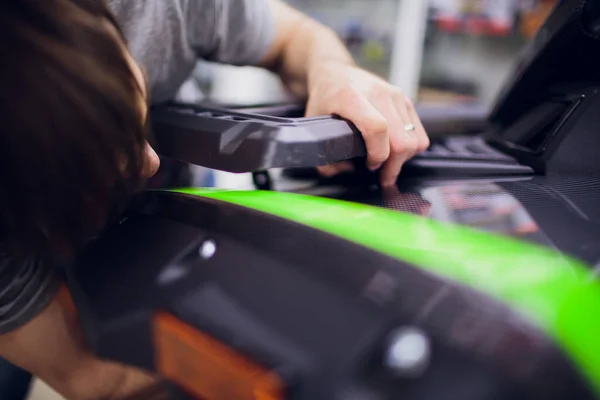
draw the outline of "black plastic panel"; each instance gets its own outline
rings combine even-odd
[[[559,85],[590,82],[597,82],[600,77],[600,71],[595,67],[599,56],[596,49],[597,45],[594,39],[586,34],[582,26],[581,11],[584,3],[596,3],[598,0],[563,0],[558,2],[554,10],[533,40],[528,45],[515,64],[512,73],[507,79],[498,97],[490,118],[493,123],[505,127],[513,124],[522,115],[548,100],[548,91]]]
[[[565,0],[559,2],[541,30],[523,53],[498,98],[490,119],[491,128],[485,135],[495,146],[513,156],[522,164],[531,166],[538,174],[551,175],[596,174],[600,172],[600,137],[595,128],[600,121],[598,87],[600,83],[600,70],[596,67],[600,62],[600,37],[597,32],[599,0]]]
[[[526,165],[521,164],[514,158],[490,146],[478,137],[454,137],[445,139],[432,140],[432,144],[428,150],[409,161],[403,168],[406,174],[413,176],[439,176],[470,177],[528,175],[533,174],[533,169]]]
[[[351,392],[356,400],[439,399],[449,391],[463,394],[463,399],[534,399],[591,398],[586,388],[557,347],[521,316],[487,296],[362,247],[302,225],[221,202],[182,195],[159,193],[147,196],[124,220],[88,249],[77,268],[69,272],[69,281],[89,345],[98,356],[153,370],[154,364],[149,321],[153,312],[164,309],[286,378],[289,399],[308,400],[346,399]],[[433,342],[432,364],[422,378],[397,379],[384,370],[381,356],[388,334],[395,328],[408,325],[421,327]],[[215,255],[207,260],[198,256],[199,243],[210,237],[218,245]],[[376,282],[382,279],[386,281],[384,288]]]

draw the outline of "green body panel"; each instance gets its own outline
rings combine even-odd
[[[600,331],[600,286],[586,265],[577,260],[544,247],[458,225],[447,224],[419,216],[344,201],[289,193],[262,191],[236,191],[205,189],[184,189],[177,192],[210,198],[253,209],[313,227],[375,250],[488,294],[524,315],[558,343],[569,355],[600,396],[600,340],[596,337]]]

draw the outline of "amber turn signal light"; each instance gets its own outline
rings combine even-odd
[[[154,339],[157,371],[165,377],[191,394],[203,400],[281,400],[285,398],[283,380],[273,372],[261,366],[210,336],[167,313],[159,313],[153,318]]]

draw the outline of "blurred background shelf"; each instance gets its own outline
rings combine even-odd
[[[515,59],[537,30],[557,0],[285,0],[290,4],[335,30],[347,45],[359,65],[398,86],[417,103],[436,104],[471,104],[491,108],[496,94],[510,71]],[[205,97],[212,101],[230,104],[265,103],[291,100],[278,80],[273,74],[253,68],[228,67],[200,62],[196,72],[196,85],[202,88]]]
[[[487,115],[499,90],[513,67],[514,61],[538,30],[557,0],[285,0],[290,4],[335,30],[349,48],[359,65],[400,87],[416,104],[419,109],[437,110],[441,115],[459,112],[467,116]],[[224,66],[200,61],[193,78],[181,93],[180,101],[201,101],[231,105],[268,104],[293,101],[277,77],[269,72],[257,68]],[[214,176],[214,184],[219,187],[238,188],[252,188],[252,179],[247,173],[239,175],[217,172]],[[441,117],[434,136],[460,134],[460,128]],[[205,179],[206,171],[195,167],[195,182],[201,184]]]

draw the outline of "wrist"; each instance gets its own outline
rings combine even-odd
[[[356,66],[355,60],[350,53],[337,33],[331,28],[316,23],[311,29],[311,35],[313,39],[311,48],[307,62],[307,77],[309,81],[319,74],[323,68],[329,65],[346,66]]]
[[[314,91],[317,87],[325,82],[335,81],[339,75],[349,68],[357,67],[354,61],[341,58],[324,58],[317,60],[312,64],[308,70],[307,83],[309,94]]]

